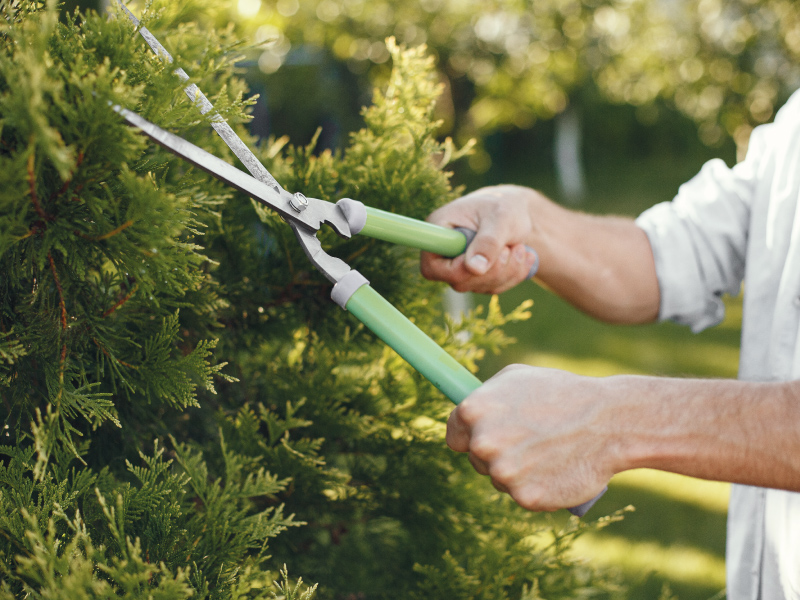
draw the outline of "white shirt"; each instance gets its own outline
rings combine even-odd
[[[699,174],[681,187],[675,200],[652,207],[638,218],[637,223],[647,233],[654,253],[661,296],[660,317],[686,324],[695,332],[719,323],[725,310],[720,298],[723,293],[738,294],[744,281],[744,299],[739,379],[754,381],[781,381],[800,378],[800,212],[797,208],[800,197],[800,92],[796,92],[778,113],[774,123],[758,127],[753,131],[746,159],[731,169],[720,159],[706,163]],[[729,600],[800,600],[800,493],[733,485],[729,509],[726,559]]]

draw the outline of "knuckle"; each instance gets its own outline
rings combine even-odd
[[[432,270],[427,259],[422,258],[420,262],[420,272],[423,277],[428,280],[432,279]]]
[[[528,486],[525,487],[512,489],[509,493],[514,501],[523,508],[530,511],[539,511],[546,510],[544,507],[544,499],[542,494],[538,487]]]
[[[483,462],[490,463],[498,454],[498,446],[490,436],[482,435],[476,435],[470,440],[469,449],[470,453]]]
[[[442,270],[438,264],[436,258],[422,256],[420,262],[420,272],[425,279],[432,280],[442,280],[443,276]]]
[[[517,478],[518,473],[516,468],[513,467],[502,461],[495,461],[491,466],[489,470],[489,474],[493,480],[507,489],[511,489]]]
[[[505,202],[494,202],[493,210],[495,217],[501,220],[509,220],[514,218],[516,214],[516,211],[512,209],[509,203]]]
[[[491,479],[492,486],[498,491],[508,494],[510,492],[509,491],[505,486],[498,482],[493,479]]]
[[[476,247],[483,249],[490,249],[496,252],[503,246],[501,241],[498,236],[492,233],[484,233],[480,235],[479,241],[476,237]]]
[[[471,427],[478,423],[484,415],[484,411],[479,403],[467,399],[460,404],[456,409],[458,418],[465,424]]]
[[[469,453],[468,458],[471,465],[472,465],[476,472],[482,475],[489,475],[489,470],[487,464],[472,453]]]
[[[458,452],[467,452],[469,449],[469,433],[463,427],[454,414],[450,416],[447,423],[445,438],[446,443],[451,450]]]
[[[447,213],[452,211],[452,207],[446,206],[435,210],[431,213],[430,213],[426,219],[427,222],[440,225],[446,225],[448,221],[447,218]]]
[[[513,287],[523,282],[528,280],[528,276],[530,272],[530,265],[526,262],[521,263],[516,263],[512,266],[512,270],[507,280],[509,287]]]
[[[458,433],[454,431],[452,427],[448,426],[445,437],[445,442],[449,448],[455,451],[461,451],[460,437]]]
[[[531,368],[527,365],[520,364],[516,363],[512,364],[506,366],[499,371],[498,375],[505,375],[513,373],[517,373],[522,370],[525,370]]]

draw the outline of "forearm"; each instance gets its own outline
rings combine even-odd
[[[536,280],[581,310],[601,320],[614,323],[642,323],[654,321],[658,315],[660,297],[652,252],[645,233],[629,218],[588,215],[568,210],[533,192],[526,197],[532,225],[528,244],[539,253],[540,265]]]
[[[800,491],[800,382],[756,383],[731,380],[688,380],[622,376],[607,380],[612,392],[627,407],[607,405],[617,416],[620,463],[615,471],[641,467],[653,468],[708,479]],[[614,418],[609,414],[609,424]]]

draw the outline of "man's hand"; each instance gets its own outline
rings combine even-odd
[[[515,365],[499,372],[453,410],[447,424],[447,443],[455,451],[468,452],[470,461],[478,472],[489,476],[497,489],[508,493],[522,506],[531,510],[551,510],[578,505],[596,496],[615,473],[634,468],[652,468],[706,479],[800,491],[800,436],[796,433],[800,415],[800,381],[759,383],[730,380],[683,379],[624,375],[601,378],[579,376],[557,370]]]
[[[461,403],[450,415],[447,428],[447,444],[455,451],[469,453],[469,460],[480,474],[488,475],[497,489],[509,493],[518,504],[529,510],[547,511],[581,504],[597,495],[616,471],[618,437],[611,407],[614,387],[609,380],[581,377],[562,371],[517,365],[504,369]]]
[[[475,237],[463,255],[450,259],[423,252],[421,258],[421,272],[425,278],[447,282],[458,291],[472,291],[482,293],[500,293],[526,280],[536,256],[525,247],[533,248],[541,261],[535,279],[579,309],[601,320],[616,323],[643,323],[655,320],[659,311],[660,296],[651,247],[645,233],[629,218],[599,217],[565,209],[534,190],[520,186],[504,185],[477,190],[433,212],[427,220],[446,227],[464,227],[477,232]]]
[[[505,185],[480,189],[433,212],[429,217],[430,222],[447,227],[462,227],[475,231],[476,235],[463,255],[450,259],[424,252],[421,261],[421,273],[428,279],[445,281],[458,291],[474,291],[482,293],[499,293],[507,290],[525,280],[536,258],[525,246],[532,229],[532,198],[538,194],[530,189],[517,186]]]

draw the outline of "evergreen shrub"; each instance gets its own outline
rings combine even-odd
[[[521,511],[485,484],[443,441],[444,420],[452,406],[434,388],[329,299],[329,285],[312,268],[281,220],[163,150],[124,124],[109,103],[121,104],[231,162],[231,154],[185,96],[171,66],[155,60],[124,15],[75,14],[60,22],[53,2],[0,0],[0,389],[3,423],[0,457],[0,598],[393,598],[458,599],[619,597],[618,579],[569,555],[570,541],[587,527],[574,518],[564,525]],[[314,141],[296,147],[281,139],[257,142],[246,135],[250,100],[235,67],[241,44],[232,34],[186,21],[178,2],[145,13],[145,22],[285,187],[330,200],[349,195],[374,206],[419,218],[455,196],[445,168],[455,153],[451,144],[437,141],[432,109],[438,92],[433,66],[423,49],[393,49],[393,75],[364,112],[364,124],[341,153],[316,152]],[[471,314],[459,324],[442,317],[438,287],[419,278],[415,253],[368,239],[342,240],[326,231],[323,244],[371,279],[372,285],[473,370],[483,353],[508,343],[497,326],[527,316],[527,304],[504,316],[494,299],[485,315]],[[201,16],[204,2],[195,0],[190,9]]]

